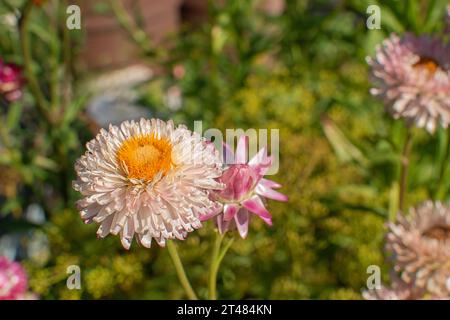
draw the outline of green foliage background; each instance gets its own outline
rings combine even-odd
[[[290,197],[287,203],[269,202],[268,207],[274,218],[274,226],[269,228],[256,218],[252,221],[250,234],[246,240],[236,239],[220,270],[218,283],[219,297],[226,299],[360,299],[368,276],[366,270],[369,265],[382,265],[386,282],[388,269],[383,252],[384,224],[395,215],[399,156],[405,133],[404,125],[385,116],[382,104],[369,95],[368,69],[364,56],[373,54],[375,45],[391,32],[438,32],[442,30],[446,1],[381,1],[382,30],[366,30],[366,7],[378,1],[320,1],[288,0],[283,14],[274,16],[265,15],[258,8],[258,1],[229,0],[222,7],[211,2],[208,22],[196,27],[186,26],[173,40],[171,52],[142,51],[150,64],[158,64],[169,71],[175,66],[182,65],[186,72],[182,79],[177,79],[168,72],[137,88],[142,101],[156,116],[193,126],[193,120],[204,120],[203,128],[272,128],[280,130],[280,171],[273,179],[283,185],[281,191]],[[48,257],[25,258],[31,289],[45,299],[83,299],[118,298],[151,299],[184,298],[166,249],[155,246],[148,251],[134,243],[129,252],[121,248],[119,239],[111,236],[103,240],[95,239],[96,226],[83,224],[73,205],[79,195],[70,190],[70,182],[74,177],[73,162],[84,150],[83,144],[92,137],[83,113],[84,94],[76,76],[73,85],[73,97],[63,116],[64,120],[50,127],[35,114],[33,94],[26,93],[23,104],[13,104],[2,116],[9,125],[6,133],[12,146],[2,154],[0,180],[13,185],[1,200],[0,235],[25,229],[28,234],[46,234],[51,252]],[[444,159],[445,147],[449,142],[444,129],[433,137],[416,129],[407,200],[409,206],[429,198],[449,199],[449,171],[440,192],[436,194],[437,168]],[[205,227],[177,244],[188,273],[201,298],[207,295],[207,269],[215,231],[213,223],[206,223]],[[31,36],[43,46],[34,47],[34,54],[38,56],[58,45],[60,33],[39,35],[46,22],[44,14],[34,15],[35,31]],[[43,226],[27,225],[22,216],[28,204],[37,202],[42,205],[48,220]],[[13,30],[8,37],[2,37],[0,56],[23,64]],[[163,92],[175,84],[183,94],[183,108],[171,112],[165,104]],[[60,51],[48,64],[35,61],[35,70],[44,84],[53,81],[45,76],[47,68],[64,64],[68,60]],[[66,268],[70,265],[80,265],[82,272],[82,290],[68,290]],[[15,177],[6,179],[6,172]]]

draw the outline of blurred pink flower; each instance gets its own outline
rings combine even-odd
[[[371,79],[374,85],[370,92],[374,95],[381,97],[384,101],[388,110],[395,119],[404,118],[408,124],[413,124],[424,129],[433,134],[439,124],[446,129],[450,121],[450,44],[444,44],[441,39],[428,36],[418,36],[408,33],[401,38],[394,34],[383,42],[383,45],[378,47],[374,58],[366,58],[371,68]]]
[[[367,290],[362,293],[364,299],[369,300],[417,300],[422,298],[424,293],[423,289],[416,288],[412,285],[406,283],[402,280],[393,272],[391,275],[391,286],[389,287],[383,285],[379,288],[371,289]]]
[[[390,222],[388,226],[389,230],[386,237],[387,242],[386,248],[393,263],[393,268],[391,272],[391,287],[382,286],[377,289],[371,289],[363,292],[363,297],[368,300],[414,300],[421,299],[444,300],[450,299],[450,204],[445,205],[440,202],[427,201],[418,206],[411,208],[408,216],[399,215],[396,222]]]
[[[14,64],[9,64],[5,63],[0,58],[0,94],[4,96],[8,101],[13,101],[17,100],[23,95],[21,90],[23,83],[22,71],[20,67]]]
[[[211,198],[223,204],[223,210],[218,213],[216,212],[200,217],[202,221],[207,220],[212,218],[216,218],[218,229],[221,234],[236,227],[242,238],[246,237],[248,233],[248,227],[251,213],[258,216],[269,225],[272,225],[272,217],[265,207],[263,202],[263,198],[268,198],[280,201],[287,201],[288,197],[272,189],[282,187],[278,183],[263,178],[267,171],[272,166],[272,158],[267,156],[267,150],[263,147],[248,163],[246,162],[249,142],[248,136],[241,136],[238,143],[235,157],[228,145],[224,144],[224,153],[225,163],[230,165],[217,180],[226,186],[223,190],[216,191],[211,194]]]
[[[185,68],[182,64],[178,64],[173,67],[172,72],[173,76],[177,79],[182,79],[184,76],[186,72]]]
[[[450,297],[450,204],[445,205],[440,202],[427,201],[415,208],[411,208],[408,217],[400,215],[395,223],[389,223],[389,231],[387,235],[387,243],[386,248],[388,252],[392,253],[392,259],[394,266],[394,270],[400,274],[401,280],[408,284],[412,285],[416,288],[422,288],[435,297],[442,297],[446,298]]]
[[[167,91],[165,97],[165,102],[168,108],[171,110],[175,111],[181,108],[183,103],[183,97],[182,92],[179,86],[175,85],[172,85]]]
[[[20,264],[16,262],[10,261],[5,257],[0,257],[0,300],[18,300],[23,299],[26,293],[27,289],[27,278],[26,274],[24,270]]]

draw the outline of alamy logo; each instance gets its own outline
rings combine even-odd
[[[71,5],[67,7],[66,12],[68,16],[66,21],[66,25],[69,30],[73,30],[75,29],[80,30],[81,28],[81,10],[79,6],[77,5]]]
[[[202,121],[194,121],[194,131],[208,140],[213,142],[216,148],[221,155],[223,160],[224,156],[222,153],[223,148],[222,147],[224,143],[228,144],[232,150],[236,150],[236,142],[240,136],[245,135],[249,138],[248,153],[248,160],[261,149],[264,148],[269,151],[272,158],[272,165],[265,175],[275,175],[279,169],[279,148],[280,142],[279,133],[279,129],[257,129],[251,128],[244,130],[240,128],[234,129],[225,129],[225,140],[222,131],[216,128],[209,128],[203,132],[203,126]],[[268,145],[269,139],[269,130],[270,132],[270,149]],[[224,160],[227,160],[226,164],[234,164],[232,163],[228,163],[229,158]]]
[[[75,265],[69,265],[66,270],[67,274],[70,274],[66,282],[67,287],[70,291],[75,289],[80,290],[81,288],[81,270],[79,266]]]
[[[367,280],[366,284],[368,289],[381,289],[381,271],[379,266],[375,265],[370,265],[369,267],[368,265],[366,272],[370,275]]]
[[[369,30],[380,29],[381,29],[381,11],[379,6],[377,5],[369,5],[367,9],[366,13],[371,15],[367,18],[366,25]]]

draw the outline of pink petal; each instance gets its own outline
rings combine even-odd
[[[267,160],[267,151],[266,147],[264,147],[260,149],[257,154],[255,154],[249,162],[248,164],[252,166],[255,166],[261,163],[262,161],[263,163],[266,158]]]
[[[236,152],[236,164],[246,164],[247,158],[247,154],[248,150],[249,140],[248,136],[244,135],[242,135],[239,139]]]
[[[279,201],[283,201],[284,202],[288,201],[288,197],[285,195],[279,192],[275,191],[260,184],[258,184],[255,190],[257,194],[258,194],[264,197]]]
[[[218,205],[209,212],[209,213],[201,215],[203,214],[201,214],[199,215],[199,219],[201,222],[206,221],[212,218],[221,213],[223,208],[222,205]]]
[[[235,177],[233,185],[234,193],[234,199],[239,199],[246,194],[249,193],[254,186],[258,178],[256,174],[250,170],[239,170],[239,171]]]
[[[250,219],[248,211],[244,209],[241,209],[234,217],[237,229],[242,238],[246,238],[248,234],[248,230],[249,220]]]
[[[216,213],[214,212],[206,214],[202,215],[199,215],[199,220],[202,222],[209,220],[215,216],[216,216]]]
[[[263,148],[259,150],[257,154],[250,160],[248,164],[257,171],[260,176],[264,176],[266,173],[270,168],[272,164],[273,159],[272,156],[267,156],[267,150],[264,146]]]
[[[223,216],[222,215],[218,215],[217,218],[217,224],[218,230],[220,234],[224,234],[228,230],[230,222],[227,222],[223,220]]]
[[[265,187],[275,189],[280,188],[283,186],[274,181],[263,178],[262,178],[259,183]]]
[[[223,147],[223,160],[224,164],[229,165],[231,165],[235,163],[234,158],[234,153],[232,149],[229,145],[224,142],[222,143]]]
[[[223,216],[224,221],[229,221],[233,219],[238,211],[238,206],[233,204],[226,204],[224,207],[224,218]]]
[[[271,216],[271,215],[264,206],[264,205],[259,196],[255,195],[249,199],[242,202],[242,205],[247,209],[252,212],[256,214],[266,222],[267,224],[272,225]]]

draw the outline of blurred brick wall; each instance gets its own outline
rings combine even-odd
[[[128,66],[139,62],[139,50],[129,36],[120,26],[112,12],[102,12],[95,8],[108,6],[106,0],[78,0],[74,2],[80,6],[82,15],[82,25],[85,37],[79,63],[83,69],[96,70],[115,69]],[[133,11],[139,10],[145,26],[144,30],[155,44],[161,45],[165,37],[179,28],[182,23],[201,24],[207,17],[207,0],[120,0],[133,18]],[[267,14],[279,14],[284,8],[284,0],[261,0],[260,9]]]
[[[138,50],[128,34],[122,29],[112,13],[102,13],[94,8],[104,1],[98,0],[78,0],[82,14],[82,26],[84,30],[85,37],[81,54],[81,63],[84,68],[93,69],[115,69],[135,63],[139,61],[139,54]],[[166,35],[177,30],[180,24],[180,8],[183,0],[121,0],[127,10],[132,14],[133,10],[138,10],[142,16],[145,27],[144,29],[155,44],[160,44]]]
[[[205,20],[207,16],[207,0],[183,0],[181,7],[181,17],[183,22],[187,22],[195,24],[199,24]]]

